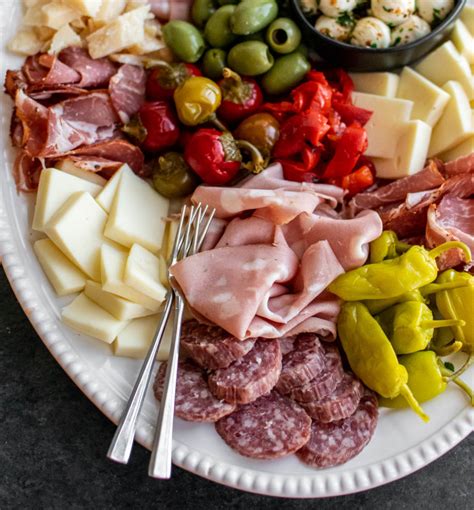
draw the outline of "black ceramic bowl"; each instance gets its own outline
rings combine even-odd
[[[448,35],[467,0],[457,0],[452,10],[444,20],[427,35],[409,44],[383,49],[364,48],[335,40],[319,33],[301,10],[299,0],[290,0],[296,21],[302,30],[307,45],[330,64],[343,67],[355,71],[383,71],[407,65],[421,58],[436,46]]]

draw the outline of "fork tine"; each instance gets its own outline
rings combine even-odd
[[[184,205],[181,210],[180,222],[176,234],[173,245],[172,254],[170,258],[170,266],[176,261],[182,242],[182,234],[184,223],[186,216],[187,207],[188,206]]]
[[[216,212],[214,208],[209,215],[208,219],[205,225],[202,233],[197,244],[197,248],[195,253],[199,252],[202,246],[209,229]]]

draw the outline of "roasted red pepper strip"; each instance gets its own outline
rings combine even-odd
[[[338,68],[327,72],[328,79],[334,91],[334,96],[339,102],[346,103],[352,103],[351,99],[352,93],[354,89],[354,85],[350,77],[347,72],[342,69]]]
[[[319,150],[311,148],[307,146],[302,150],[301,157],[304,166],[307,171],[311,171],[314,170],[320,159],[321,154]]]
[[[329,85],[313,81],[309,81],[304,83],[295,89],[292,93],[293,103],[296,111],[305,111],[309,109],[314,110],[318,110],[325,114],[328,113],[331,107],[332,91]]]
[[[368,110],[363,109],[349,103],[343,103],[339,101],[334,101],[332,105],[333,109],[339,114],[342,121],[347,125],[357,122],[363,126],[367,123],[373,114],[373,112]]]
[[[304,163],[296,162],[292,160],[280,160],[278,161],[282,166],[285,179],[292,181],[299,182],[313,182],[315,176],[314,173],[308,171],[305,167]]]
[[[337,143],[334,155],[327,165],[323,175],[323,179],[332,179],[345,176],[351,173],[355,167],[360,157],[367,148],[368,141],[366,132],[360,124],[355,123],[347,127]]]
[[[274,147],[273,156],[276,158],[282,158],[286,159],[291,157],[298,156],[308,143],[314,148],[319,146],[321,139],[325,136],[329,129],[327,118],[317,111],[307,111],[293,116],[286,120],[281,126],[280,133],[280,137]]]
[[[350,196],[352,196],[363,191],[371,186],[374,182],[374,175],[368,165],[364,165],[352,173],[342,178],[341,184],[342,188],[348,190]]]

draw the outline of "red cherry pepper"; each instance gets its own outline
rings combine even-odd
[[[179,123],[175,113],[166,101],[157,101],[155,102],[147,102],[143,104],[135,117],[123,129],[128,135],[135,139],[143,150],[147,151],[154,152],[169,148],[176,144],[180,137]]]
[[[215,129],[202,128],[194,133],[186,147],[184,156],[187,163],[196,174],[200,176],[204,183],[212,185],[221,185],[225,184],[237,175],[241,166],[242,156],[232,135],[228,132],[222,132]]]
[[[218,83],[222,93],[222,102],[218,110],[218,116],[225,122],[230,124],[238,122],[244,118],[256,112],[263,102],[263,95],[259,86],[255,80],[249,77],[241,78],[238,74],[227,68],[224,68],[224,78]]]
[[[171,64],[164,62],[160,62],[153,68],[148,77],[146,87],[146,95],[149,100],[157,100],[172,99],[175,90],[183,81],[192,76],[201,76],[202,74],[198,67],[192,64],[184,63]]]

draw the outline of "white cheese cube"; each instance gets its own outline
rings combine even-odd
[[[445,83],[451,80],[458,81],[463,87],[469,100],[474,97],[474,83],[467,60],[462,56],[458,52],[452,41],[447,41],[422,60],[415,68],[416,71],[437,85],[443,87]]]
[[[62,27],[75,19],[80,18],[81,14],[76,10],[58,1],[53,1],[41,7],[44,16],[42,25],[58,30]]]
[[[368,138],[368,148],[365,154],[370,157],[390,158],[395,156],[398,140],[401,134],[403,126],[409,121],[413,107],[413,102],[402,99],[394,98],[387,98],[380,96],[357,92],[353,92],[353,103],[357,106],[372,111],[373,115],[365,126]]]
[[[117,53],[132,45],[141,43],[145,38],[144,23],[150,13],[150,7],[147,5],[121,15],[117,18],[87,37],[89,52],[92,58],[99,58],[107,56],[114,53]]]
[[[45,232],[61,251],[79,268],[94,281],[100,281],[101,276],[100,267],[100,251],[103,244],[109,242],[104,238],[103,233],[106,224],[107,216],[89,193],[80,192],[71,196],[68,201],[64,204],[47,224],[45,228]]]
[[[443,112],[450,98],[449,94],[409,67],[404,67],[400,77],[399,85],[397,93],[397,97],[404,99],[413,101],[414,106],[410,118],[424,121],[432,127],[437,123]]]
[[[114,355],[139,359],[144,359],[148,351],[157,329],[161,314],[134,320],[124,329],[118,335],[113,345]],[[166,361],[169,356],[170,347],[172,332],[172,319],[168,323],[158,351],[157,358],[160,361]]]
[[[77,267],[72,264],[54,244],[50,239],[42,239],[35,242],[34,246],[34,250],[39,262],[43,269],[49,281],[58,295],[63,296],[71,294],[83,290],[86,283],[86,277]]]
[[[73,194],[81,191],[90,193],[94,197],[101,191],[102,187],[96,184],[74,176],[53,168],[49,168],[42,171],[40,177],[32,226],[33,230],[44,231],[46,225],[53,216],[60,208]]]
[[[91,17],[95,17],[99,11],[103,0],[61,0],[64,4],[78,11],[83,15]]]
[[[462,21],[458,19],[455,24],[450,36],[450,37],[457,49],[460,54],[465,57],[470,64],[474,64],[474,37],[469,31],[466,26]]]
[[[105,211],[110,212],[117,188],[123,173],[128,173],[133,174],[133,172],[128,165],[125,164],[117,171],[107,183],[102,191],[97,195],[96,200],[101,206]]]
[[[463,22],[473,37],[474,37],[474,6],[472,5],[466,5],[463,9],[461,13],[460,18]]]
[[[355,91],[383,96],[390,98],[394,98],[396,95],[399,79],[398,75],[394,73],[384,72],[372,72],[368,73],[350,73],[350,76],[354,83]]]
[[[22,55],[27,56],[31,56],[41,51],[43,46],[43,42],[36,34],[32,29],[20,29],[16,34],[8,43],[7,47],[9,51]]]
[[[157,193],[149,184],[133,173],[124,172],[120,178],[111,209],[105,232],[105,236],[127,247],[131,247],[135,242],[155,253],[161,249],[165,225],[165,221],[168,211],[168,200]]]
[[[127,326],[128,322],[118,320],[98,305],[81,293],[74,301],[63,309],[62,314],[62,318],[64,323],[76,331],[96,338],[110,345],[120,332]]]
[[[141,317],[148,316],[154,313],[139,304],[135,303],[104,290],[100,284],[91,280],[88,280],[85,285],[84,294],[90,299],[119,320],[130,320]]]
[[[102,0],[102,3],[96,15],[95,14],[95,19],[99,21],[103,21],[107,23],[113,20],[123,13],[127,3],[127,0]]]
[[[429,152],[429,157],[433,157],[454,147],[461,143],[473,134],[472,116],[469,101],[463,87],[457,81],[450,81],[442,88],[450,95],[450,99],[441,118],[433,130]]]
[[[158,311],[161,303],[128,286],[124,281],[124,275],[128,252],[118,247],[113,247],[103,244],[101,252],[101,266],[102,286],[104,290],[139,304],[148,309],[154,312]]]
[[[134,244],[131,249],[126,263],[124,275],[124,280],[126,284],[145,295],[160,302],[164,300],[167,291],[161,281],[161,266],[159,258],[138,244]]]
[[[55,168],[75,177],[91,182],[103,188],[107,184],[107,180],[95,173],[81,168],[75,165],[71,159],[66,158],[61,160],[55,164]],[[99,194],[103,192],[102,188]]]
[[[57,54],[65,48],[72,46],[82,46],[82,41],[79,35],[73,30],[69,24],[65,24],[56,32],[51,41],[50,47],[48,51],[49,54]]]
[[[463,142],[449,150],[438,155],[439,158],[445,162],[452,161],[464,156],[468,156],[474,152],[474,134],[473,134]]]
[[[417,173],[424,168],[429,148],[432,129],[429,125],[422,121],[418,120],[412,120],[405,124],[397,145],[396,157],[392,158],[373,158],[378,178],[395,179],[400,178]]]

